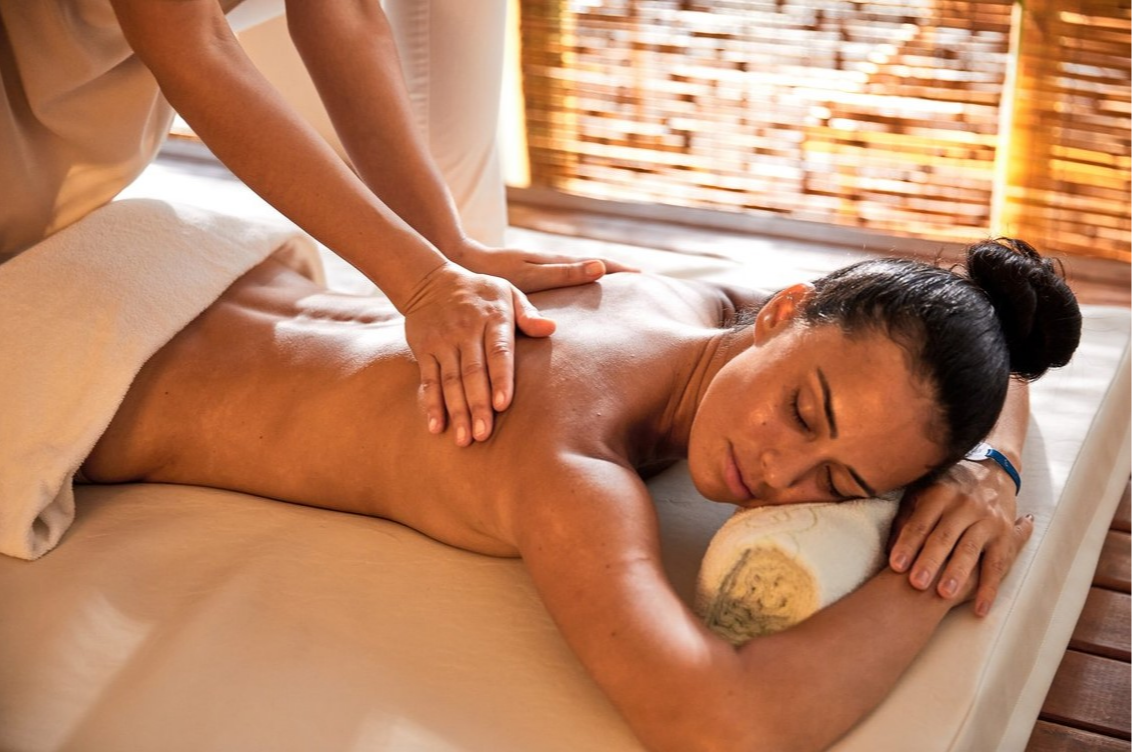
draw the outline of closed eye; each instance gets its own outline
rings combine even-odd
[[[809,433],[811,429],[803,417],[800,410],[799,404],[800,390],[795,388],[791,401],[791,409],[794,420],[799,427],[805,432]]]
[[[867,489],[865,494],[854,491],[847,493],[840,491],[836,485],[833,475],[833,466],[828,464],[823,467],[825,478],[825,482],[826,490],[834,497],[836,501],[845,501],[870,498],[878,495],[866,486],[862,487]],[[848,471],[853,474],[852,470]]]
[[[844,493],[836,486],[833,474],[833,467],[828,464],[824,466],[825,484],[827,492],[833,497],[835,501],[845,501],[862,497]]]
[[[844,495],[839,492],[834,482],[832,469],[830,465],[825,465],[824,470],[826,490],[834,497],[838,499],[844,498]]]

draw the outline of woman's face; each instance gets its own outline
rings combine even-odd
[[[914,482],[944,459],[943,449],[929,437],[936,410],[927,388],[910,373],[903,348],[883,335],[867,332],[852,339],[834,325],[809,326],[797,320],[794,302],[776,303],[774,298],[756,319],[753,346],[733,358],[715,375],[697,410],[690,437],[689,458],[691,476],[700,493],[710,499],[749,507],[874,496]]]

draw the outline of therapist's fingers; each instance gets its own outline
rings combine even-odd
[[[491,396],[491,408],[497,411],[503,411],[510,406],[514,392],[515,325],[510,321],[501,321],[489,325],[486,330],[484,344],[487,361],[489,384]],[[477,440],[484,440],[477,436]]]
[[[596,281],[606,274],[621,272],[640,272],[637,268],[607,259],[578,259],[566,256],[545,256],[535,259],[529,258],[523,270],[517,274],[517,287],[528,293],[551,289],[585,284]]]
[[[472,422],[472,437],[478,441],[488,440],[493,429],[494,411],[502,411],[511,405],[514,394],[515,352],[515,333],[517,328],[528,336],[541,337],[550,335],[555,329],[554,322],[543,317],[519,290],[512,286],[512,311],[489,316],[485,322],[482,349],[466,348],[462,353],[462,369],[465,395]],[[508,317],[505,313],[512,313],[514,319]]]
[[[608,259],[600,259],[605,266],[607,274],[620,273],[640,273],[641,269],[637,267]]]
[[[440,366],[436,359],[430,356],[420,359],[419,365],[421,384],[422,405],[426,416],[429,433],[438,434],[445,430],[446,422],[445,402],[442,387]]]
[[[566,255],[498,248],[494,249],[467,243],[457,258],[468,269],[506,279],[524,292],[528,293],[557,288],[581,285],[596,281],[606,274],[617,272],[635,272],[639,270],[627,264],[600,258],[582,258]]]
[[[483,340],[474,343],[462,350],[460,367],[462,387],[471,427],[471,438],[478,441],[485,441],[491,434],[494,414],[491,402],[491,383],[489,373],[489,362],[485,355]],[[458,445],[467,446],[460,439],[460,430],[458,427]]]
[[[525,295],[513,286],[513,306],[515,314],[515,326],[523,334],[530,337],[547,337],[554,333],[556,326],[554,321],[543,316],[534,305],[530,303]]]
[[[463,447],[468,445],[472,442],[471,423],[467,400],[465,396],[464,381],[461,364],[461,358],[458,351],[449,351],[438,357],[441,373],[440,378],[445,406],[448,414],[450,424],[454,432],[456,444]]]
[[[420,365],[423,400],[430,431],[439,432],[451,427],[457,445],[464,446],[491,436],[494,418],[493,378],[497,381],[496,388],[503,391],[507,403],[512,390],[513,354],[508,337],[514,337],[517,316],[515,295],[519,294],[511,284],[500,278],[470,272],[454,264],[447,263],[434,270],[421,281],[411,298],[404,303],[406,340]],[[554,323],[542,319],[524,298],[531,329],[536,334],[549,333]]]
[[[526,292],[534,292],[556,288],[581,285],[596,281],[606,273],[606,266],[601,260],[574,260],[549,263],[527,263],[521,272],[516,273],[517,287]]]

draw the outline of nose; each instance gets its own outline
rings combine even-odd
[[[768,448],[763,451],[760,458],[761,471],[763,483],[773,492],[780,493],[788,491],[795,487],[806,474],[807,470],[807,462],[800,452],[788,451],[777,448]]]

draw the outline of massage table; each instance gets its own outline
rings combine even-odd
[[[15,385],[0,383],[0,510],[16,505],[21,488],[43,493],[48,507],[66,518],[69,489],[73,489],[73,521],[55,518],[22,541],[42,544],[25,558],[0,556],[0,751],[110,751],[345,750],[526,752],[633,751],[642,747],[567,647],[539,600],[521,561],[486,557],[446,546],[396,523],[208,488],[152,484],[96,486],[69,483],[76,466],[93,429],[50,428],[51,419],[82,420],[88,391],[93,412],[104,411],[131,376],[80,329],[68,346],[86,354],[78,367],[66,352],[43,353],[48,367],[34,384],[35,415],[4,413]],[[959,752],[1023,750],[1084,602],[1103,539],[1130,472],[1129,311],[1086,305],[1082,345],[1071,363],[1034,384],[1019,511],[1035,515],[1035,532],[1006,580],[990,616],[978,620],[967,607],[954,609],[884,702],[833,747],[839,752]],[[161,244],[164,257],[197,254],[211,239],[223,247],[209,258],[220,282],[280,248],[293,264],[319,278],[309,250],[287,230],[244,230],[245,222],[147,202],[116,202],[0,268],[0,321],[12,319],[9,281],[57,251],[65,270],[115,248]],[[691,604],[699,562],[710,540],[734,509],[699,498],[682,463],[649,481],[660,517],[665,567],[678,593]],[[130,351],[128,326],[143,328],[180,305],[183,320],[224,284],[185,306],[178,291],[187,267],[181,259],[159,309],[131,314],[128,301],[107,293],[100,309],[71,309],[71,316],[93,326],[107,347],[117,343],[144,362],[145,346]],[[621,259],[666,274],[755,286],[769,283],[758,261],[633,251]],[[65,481],[56,488],[41,477],[19,488],[8,481],[41,460]],[[44,282],[43,299],[60,293],[53,281],[81,286],[88,271]],[[40,434],[30,449],[10,432],[18,420]],[[30,360],[55,340],[46,335],[18,352]],[[0,328],[0,349],[21,331]],[[65,405],[53,404],[48,385],[66,394]],[[6,358],[5,372],[19,371],[24,361]],[[98,384],[101,371],[114,372],[111,386]],[[51,357],[69,371],[52,375]]]

